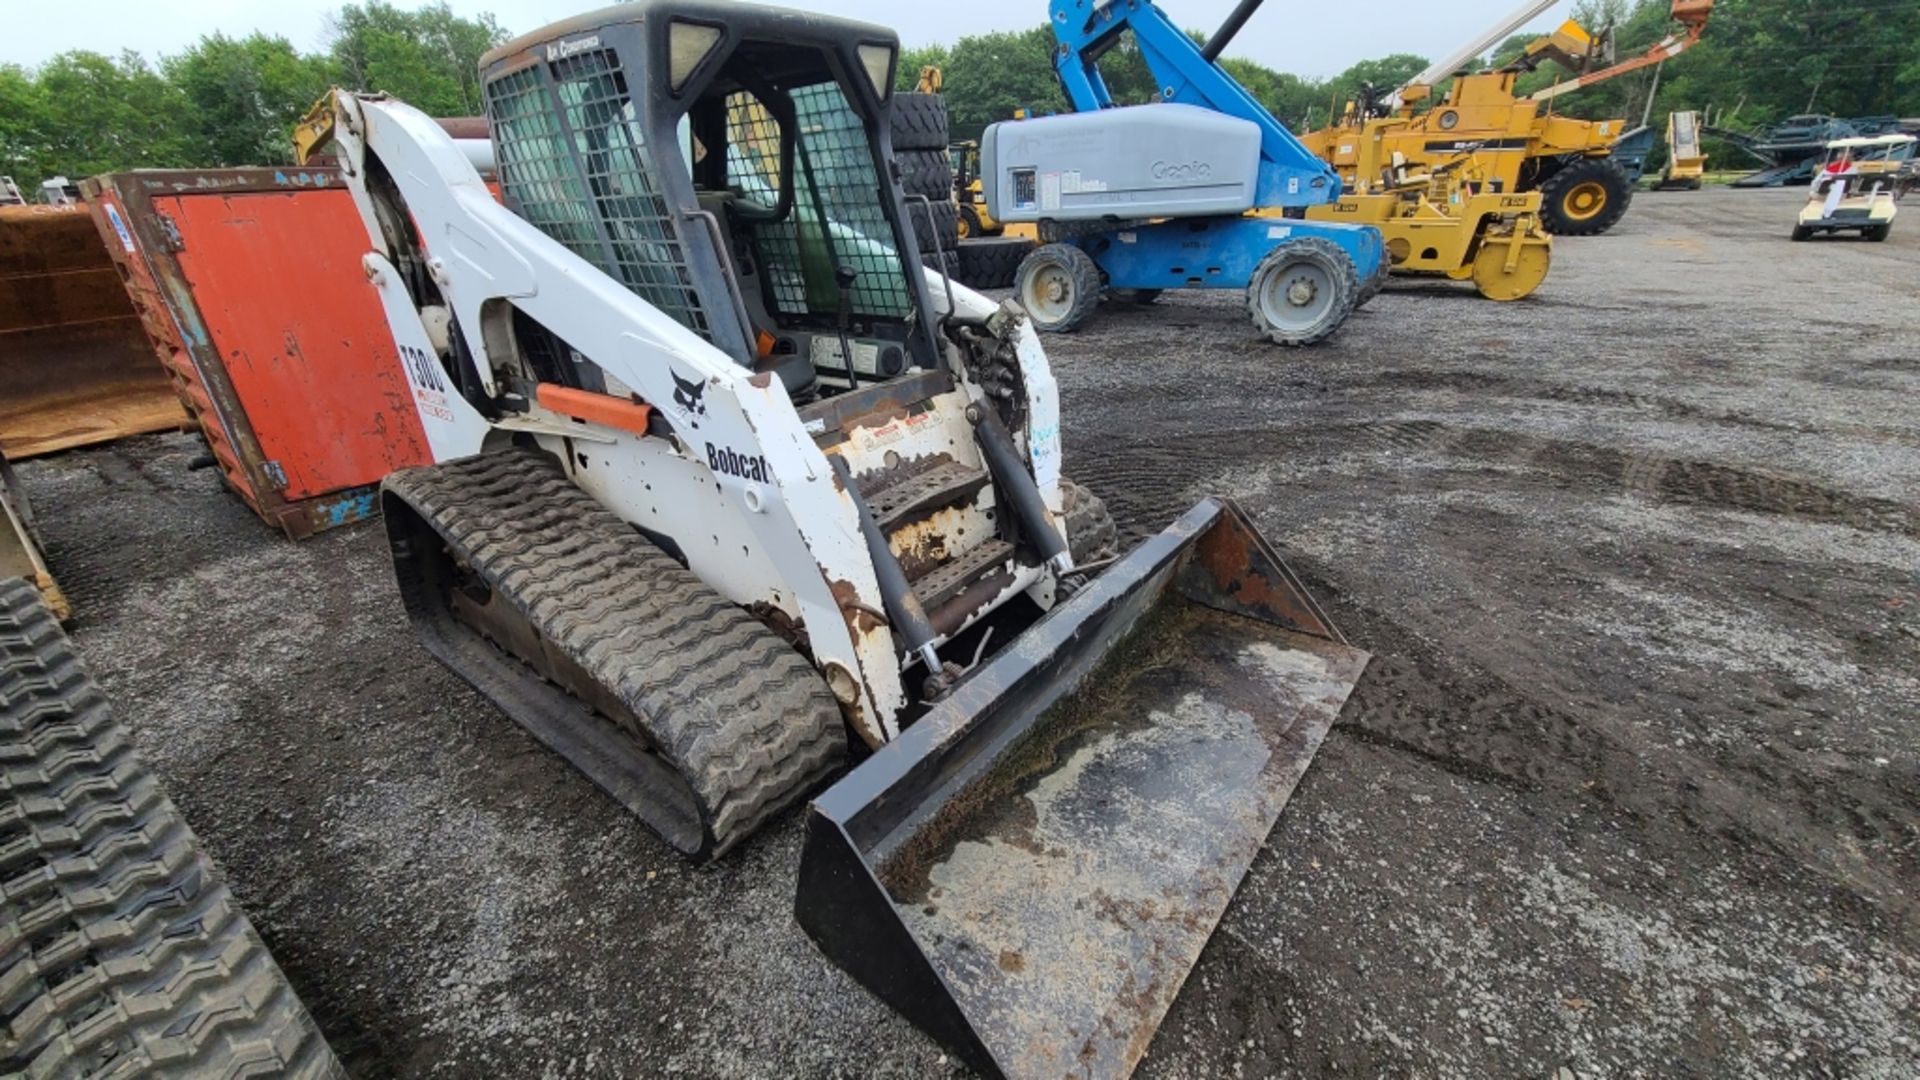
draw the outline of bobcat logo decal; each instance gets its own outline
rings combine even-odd
[[[669,367],[669,373],[675,386],[673,397],[674,402],[682,412],[689,425],[695,428],[699,427],[697,417],[705,415],[704,393],[706,388],[705,380],[685,380]]]

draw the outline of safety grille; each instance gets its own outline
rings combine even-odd
[[[527,220],[684,326],[711,340],[711,331],[692,282],[674,218],[663,196],[615,54],[605,50],[578,54],[547,65],[553,84],[551,96],[533,67],[498,78],[487,86],[488,107],[503,191]]]
[[[885,190],[863,125],[835,82],[825,82],[791,91],[797,126],[794,162],[794,210],[784,221],[755,223],[752,237],[774,307],[782,314],[834,314],[840,309],[835,269],[844,265],[857,272],[848,298],[851,312],[860,316],[897,319],[910,315],[912,301],[893,230],[881,202]],[[774,118],[757,99],[743,90],[728,98],[728,185],[757,201],[776,202],[781,180],[778,130]]]

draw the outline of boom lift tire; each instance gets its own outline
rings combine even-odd
[[[1391,273],[1391,257],[1384,251],[1375,271],[1362,286],[1355,302],[1356,309],[1364,306],[1384,290]]]
[[[426,648],[552,749],[568,759],[684,854],[702,861],[719,856],[837,770],[846,754],[846,730],[834,698],[819,673],[786,640],[730,602],[564,476],[550,454],[515,448],[391,474],[383,485],[383,504],[402,600]]]
[[[9,1076],[182,1078],[211,1076],[340,1077],[345,1075],[296,993],[235,901],[224,879],[143,761],[34,588],[20,578],[0,580],[0,866],[0,1071]]]
[[[1055,333],[1070,332],[1082,324],[1096,309],[1104,289],[1104,275],[1095,261],[1079,247],[1064,242],[1041,245],[1022,260],[1015,275],[1016,296],[1038,331]]]
[[[1288,240],[1271,250],[1257,265],[1246,290],[1246,306],[1254,326],[1268,341],[1288,347],[1314,344],[1335,332],[1356,306],[1361,288],[1353,262],[1335,243],[1315,237],[1300,237]]]
[[[897,152],[904,150],[938,150],[944,153],[948,145],[948,111],[943,97],[937,94],[898,92],[892,96],[891,128],[893,149]]]
[[[948,156],[944,150],[908,150],[896,152],[894,159],[899,171],[902,190],[907,197],[924,196],[936,203],[951,201],[953,196],[953,174]]]
[[[1547,232],[1561,236],[1589,236],[1604,233],[1620,220],[1627,210],[1633,194],[1633,186],[1625,171],[1608,157],[1589,157],[1576,160],[1551,173],[1539,186],[1542,197],[1541,222]]]

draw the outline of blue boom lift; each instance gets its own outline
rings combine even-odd
[[[1021,263],[1015,292],[1040,330],[1068,331],[1085,322],[1103,297],[1147,303],[1168,288],[1245,288],[1251,320],[1263,335],[1279,345],[1305,345],[1324,339],[1377,290],[1388,268],[1380,232],[1370,226],[1302,221],[1304,208],[1337,200],[1342,190],[1337,172],[1314,156],[1214,60],[1262,0],[1244,0],[1203,48],[1195,43],[1147,0],[1051,0],[1056,72],[1076,113],[990,125],[982,139],[982,176],[991,214],[1004,221],[1037,223],[1043,244]],[[1100,60],[1129,30],[1157,83],[1158,103],[1116,107],[1099,70]],[[1250,215],[1261,210],[1283,212],[1281,217]]]

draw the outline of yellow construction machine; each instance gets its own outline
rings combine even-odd
[[[1377,133],[1360,148],[1354,186],[1335,202],[1306,208],[1306,219],[1371,225],[1381,231],[1393,274],[1471,280],[1482,296],[1499,301],[1517,300],[1533,293],[1544,280],[1551,264],[1551,238],[1541,226],[1541,197],[1538,192],[1500,193],[1481,181],[1474,155],[1464,153],[1425,168],[1379,163],[1378,154],[1385,140]]]
[[[1611,158],[1612,148],[1625,129],[1624,119],[1584,120],[1554,113],[1553,101],[1568,92],[1661,62],[1689,48],[1702,34],[1714,0],[1672,0],[1671,15],[1680,27],[1642,55],[1612,64],[1610,37],[1592,34],[1572,20],[1528,45],[1520,57],[1493,70],[1475,73],[1466,70],[1484,51],[1552,4],[1553,0],[1536,0],[1383,98],[1351,101],[1335,124],[1303,136],[1303,142],[1350,181],[1355,179],[1363,148],[1371,146],[1384,157],[1413,167],[1426,166],[1467,151],[1493,191],[1510,194],[1538,191],[1542,197],[1541,220],[1547,231],[1559,235],[1593,235],[1606,231],[1625,213],[1632,194],[1632,180]],[[1574,76],[1525,97],[1516,94],[1516,80],[1549,60],[1569,69]],[[1443,96],[1433,96],[1450,79]]]
[[[958,208],[959,236],[963,239],[984,236],[999,236],[1004,230],[1005,224],[993,217],[984,196],[984,186],[980,177],[979,144],[975,139],[953,143],[949,150],[954,177],[954,192]]]

